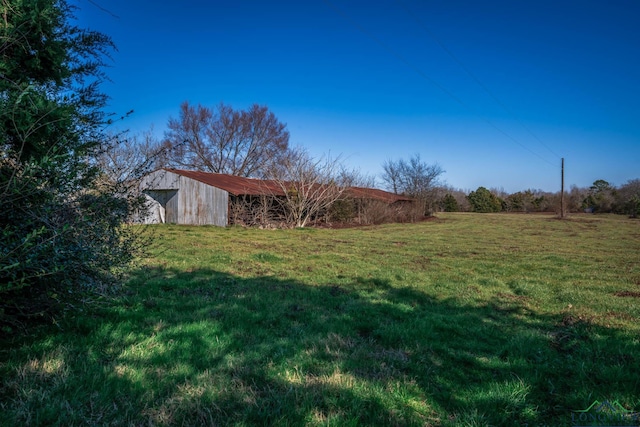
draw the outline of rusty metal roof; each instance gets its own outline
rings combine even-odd
[[[224,174],[220,174],[207,172],[182,170],[176,169],[163,169],[170,172],[193,179],[202,183],[222,189],[236,196],[254,196],[267,195],[284,196],[285,194],[282,188],[276,181],[256,179]],[[346,192],[350,197],[358,199],[370,199],[379,200],[390,204],[402,201],[413,201],[408,197],[388,192],[380,189],[357,187],[349,187]]]
[[[371,199],[383,201],[390,204],[404,201],[409,202],[414,200],[410,198],[402,195],[400,195],[378,189],[358,187],[348,187],[347,192],[352,198],[361,199]]]
[[[283,196],[284,193],[281,187],[274,181],[249,178],[231,175],[197,171],[193,171],[174,169],[164,169],[170,172],[193,179],[202,183],[222,189],[236,196],[245,195],[251,195],[255,196],[262,195],[276,195]]]

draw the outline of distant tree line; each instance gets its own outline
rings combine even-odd
[[[442,212],[477,212],[481,213],[496,212],[559,212],[561,193],[530,189],[509,194],[502,190],[480,187],[474,191],[468,192],[447,188],[440,190],[445,195],[436,203]],[[628,215],[633,218],[637,217],[640,210],[640,179],[633,179],[620,186],[616,187],[604,180],[600,179],[594,182],[592,186],[584,189],[573,185],[565,195],[566,212],[611,213]]]

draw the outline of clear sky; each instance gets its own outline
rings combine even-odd
[[[384,160],[406,158],[417,152],[427,163],[439,163],[445,171],[444,180],[453,187],[469,190],[482,186],[513,192],[529,188],[559,192],[561,156],[565,158],[565,185],[587,186],[601,178],[618,185],[640,176],[640,0],[293,0],[289,1],[239,0],[228,1],[204,0],[69,0],[78,7],[79,25],[110,34],[118,48],[107,72],[112,81],[102,88],[111,98],[109,110],[121,114],[133,109],[135,113],[117,126],[141,133],[153,125],[157,135],[162,136],[169,116],[177,117],[181,101],[213,107],[222,102],[241,110],[255,103],[266,105],[290,129],[292,145],[306,146],[314,155],[342,155],[348,165],[370,175],[380,175]]]

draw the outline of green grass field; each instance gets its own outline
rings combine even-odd
[[[120,295],[13,342],[3,342],[0,352],[0,425],[298,425],[571,426],[595,400],[617,403],[619,411],[640,411],[640,221],[611,216],[576,216],[564,222],[545,215],[440,214],[436,219],[416,224],[399,224],[349,229],[264,230],[233,228],[159,226],[152,258],[134,273]]]

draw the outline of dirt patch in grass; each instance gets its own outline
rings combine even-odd
[[[511,301],[525,302],[530,300],[531,298],[527,296],[522,295],[518,295],[500,292],[497,295],[499,298]]]
[[[630,321],[635,319],[635,317],[627,313],[615,311],[609,311],[605,313],[604,317],[612,319],[616,319]]]
[[[620,297],[623,297],[640,298],[640,292],[636,291],[619,291],[621,292],[617,292],[613,295]]]
[[[555,329],[551,333],[551,346],[559,352],[562,353],[571,353],[579,346],[581,342],[588,340],[588,331],[592,325],[591,320],[581,316],[576,316],[569,314],[565,314],[561,320],[555,325]]]
[[[432,263],[431,259],[425,256],[417,256],[413,261],[413,263],[408,263],[411,265],[424,269],[430,268]]]
[[[571,314],[566,314],[562,319],[557,325],[559,327],[571,327],[586,326],[590,326],[592,322],[592,319],[581,315],[575,316]]]

